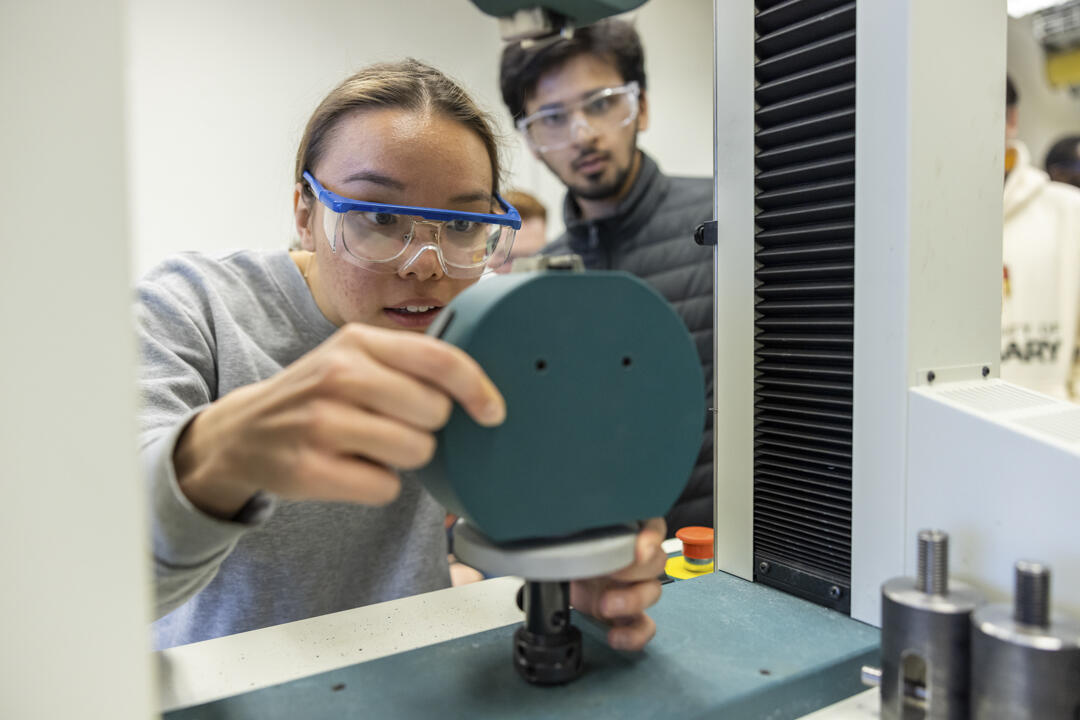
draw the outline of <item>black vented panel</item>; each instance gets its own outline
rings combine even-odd
[[[756,281],[755,437],[754,460],[754,554],[757,580],[846,612],[850,609],[853,301],[854,277],[855,3],[850,0],[757,0],[756,22]]]

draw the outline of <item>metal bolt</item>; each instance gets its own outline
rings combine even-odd
[[[835,600],[839,600],[842,595],[842,589],[838,586],[834,585],[829,588],[829,595],[831,599]]]
[[[771,569],[771,564],[766,561],[761,561],[758,565],[758,571],[762,574],[768,574]]]
[[[939,530],[924,529],[918,532],[918,565],[916,579],[916,588],[925,593],[935,595],[946,595],[948,591],[948,534]]]
[[[1046,628],[1050,623],[1050,568],[1042,563],[1030,561],[1018,561],[1015,565],[1015,598],[1014,619],[1018,622],[1028,625]]]
[[[981,371],[984,378],[989,376],[990,372],[990,367],[988,366],[983,366]]]
[[[928,371],[927,376],[927,380],[930,384],[931,383],[935,380],[936,376],[935,372],[931,370],[932,371]]]

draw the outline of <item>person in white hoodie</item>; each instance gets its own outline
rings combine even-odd
[[[1080,322],[1080,189],[1067,184],[1051,181],[1047,174],[1032,165],[1026,146],[1016,138],[1018,95],[1011,79],[1007,79],[1006,114],[1006,173],[1004,191],[1003,280],[1001,378],[1050,395],[1080,401],[1080,371],[1077,352],[1078,326]]]

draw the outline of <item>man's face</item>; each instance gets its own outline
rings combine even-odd
[[[582,111],[577,111],[581,117],[574,125],[569,146],[559,149],[534,152],[562,181],[575,196],[590,200],[601,200],[617,196],[628,180],[635,160],[637,131],[646,129],[648,122],[647,105],[642,92],[636,119],[622,127],[606,130],[599,130],[589,125]],[[571,105],[600,90],[621,86],[626,83],[612,60],[588,54],[581,54],[571,58],[561,65],[542,74],[525,104],[526,116],[543,109]]]

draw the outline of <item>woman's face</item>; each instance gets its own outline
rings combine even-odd
[[[371,202],[486,213],[491,212],[493,180],[490,157],[480,137],[460,123],[442,115],[396,109],[376,109],[355,112],[340,119],[329,133],[321,161],[309,170],[326,189],[348,198]],[[322,214],[327,210],[317,199],[305,205],[297,187],[294,197],[296,223],[303,248],[316,253],[306,275],[317,304],[329,320],[337,325],[353,322],[423,332],[447,303],[476,280],[446,277],[434,252],[424,251],[413,262],[395,273],[377,273],[356,266],[332,251],[323,229]],[[407,308],[435,308],[425,312],[410,312]]]

